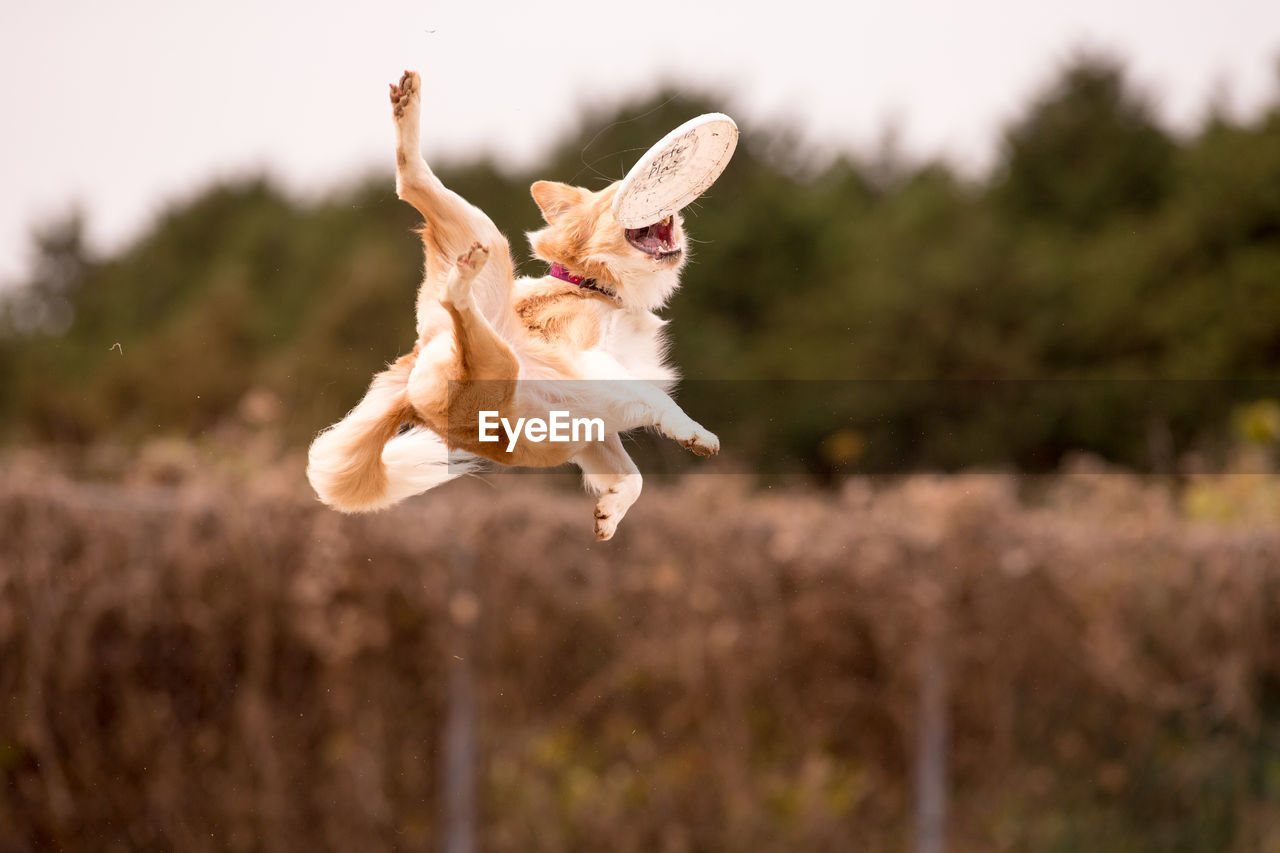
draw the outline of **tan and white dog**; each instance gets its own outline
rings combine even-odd
[[[649,426],[701,456],[714,455],[720,447],[716,436],[691,419],[667,394],[677,377],[665,360],[664,322],[654,314],[676,290],[686,255],[684,229],[678,213],[646,228],[625,230],[610,213],[617,183],[596,192],[559,183],[537,181],[530,189],[547,225],[528,235],[535,255],[553,266],[551,276],[515,280],[507,241],[485,214],[445,187],[420,154],[420,77],[407,71],[390,92],[397,136],[397,194],[424,216],[425,277],[417,299],[417,341],[412,351],[375,376],[363,400],[342,420],[320,433],[310,448],[307,475],[321,501],[344,512],[376,511],[468,471],[466,460],[479,457],[509,465],[545,467],[572,461],[583,470],[585,487],[599,498],[594,514],[596,539],[607,540],[641,492],[642,476],[624,450],[618,433]],[[489,409],[509,418],[540,417],[557,408],[604,422],[603,440],[515,444],[479,441],[478,413]]]

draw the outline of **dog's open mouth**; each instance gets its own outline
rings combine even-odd
[[[625,230],[626,238],[631,245],[656,260],[661,260],[678,257],[682,251],[674,242],[674,216],[669,216],[660,222],[643,228]]]

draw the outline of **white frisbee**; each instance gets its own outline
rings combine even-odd
[[[657,223],[686,206],[709,188],[725,169],[736,148],[739,132],[733,120],[722,113],[709,113],[689,120],[672,131],[643,155],[622,181],[612,206],[615,218],[625,229],[643,228]]]

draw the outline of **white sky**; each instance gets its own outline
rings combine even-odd
[[[970,170],[990,164],[1001,126],[1079,45],[1108,49],[1126,58],[1133,78],[1157,98],[1166,121],[1178,128],[1194,126],[1214,93],[1227,92],[1234,112],[1247,116],[1276,96],[1280,49],[1280,3],[1275,0],[1014,0],[830,2],[803,0],[626,3],[586,0],[563,2],[362,2],[122,0],[111,2],[8,2],[0,20],[0,113],[7,123],[0,179],[0,282],[25,270],[29,228],[79,203],[87,212],[93,245],[107,251],[136,236],[164,203],[197,192],[214,179],[265,168],[298,192],[322,192],[372,167],[393,167],[386,86],[406,67],[423,71],[428,122],[423,141],[428,159],[488,151],[513,164],[527,164],[572,125],[582,105],[608,103],[666,80],[694,90],[710,87],[730,98],[723,108],[742,123],[793,121],[805,139],[822,146],[870,149],[893,122],[909,155],[943,155]]]

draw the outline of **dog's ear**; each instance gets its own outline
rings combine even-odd
[[[531,193],[543,216],[548,224],[552,223],[570,209],[581,203],[584,198],[584,192],[579,188],[561,183],[546,181],[538,181],[531,185]]]

